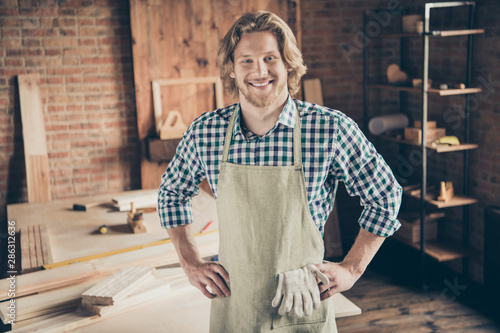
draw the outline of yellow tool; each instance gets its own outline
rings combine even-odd
[[[105,225],[103,225],[98,228],[100,229],[98,229],[101,234],[106,234],[108,230],[108,227]]]
[[[455,136],[446,136],[442,137],[433,141],[432,145],[434,146],[439,145],[460,145],[460,143],[457,137]]]

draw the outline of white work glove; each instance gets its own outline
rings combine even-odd
[[[327,276],[320,272],[315,265],[310,264],[302,268],[278,274],[279,278],[278,285],[274,299],[272,301],[272,306],[277,307],[282,302],[277,314],[282,315],[291,311],[291,315],[300,318],[303,316],[309,316],[321,305],[319,288],[316,278],[317,276],[323,284],[328,285],[330,282]]]

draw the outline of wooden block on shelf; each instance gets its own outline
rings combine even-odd
[[[409,128],[405,128],[404,133],[405,140],[420,144],[422,140],[422,133],[421,129],[408,127]],[[446,135],[446,129],[442,128],[428,128],[427,131],[427,135],[426,137],[427,143],[431,143],[433,141]]]
[[[138,288],[145,282],[153,278],[154,269],[147,267],[138,267],[130,266],[124,268],[110,276],[84,292],[81,295],[82,299],[87,301],[91,304],[98,305],[112,305],[116,302],[121,300]]]
[[[427,121],[427,129],[433,129],[437,128],[437,122],[435,121]],[[419,120],[415,120],[414,123],[414,128],[421,129],[422,125],[422,122]]]

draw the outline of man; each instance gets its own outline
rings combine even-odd
[[[159,211],[161,220],[176,248],[181,264],[191,283],[212,300],[210,332],[337,332],[330,296],[336,293],[350,289],[362,274],[386,237],[392,235],[400,226],[396,218],[400,206],[401,190],[390,169],[352,120],[338,111],[293,99],[289,95],[295,93],[306,70],[290,28],[276,15],[266,12],[246,13],[236,22],[220,43],[217,61],[226,90],[239,96],[239,103],[204,114],[193,122],[185,134],[163,177],[159,192]],[[359,195],[364,209],[359,221],[361,227],[354,245],[341,263],[323,262],[324,248],[322,238],[323,228],[333,204],[338,181],[343,181],[350,195]],[[198,186],[203,179],[208,181],[216,199],[220,234],[219,263],[205,261],[200,258],[190,229],[191,213],[190,199],[199,192]]]

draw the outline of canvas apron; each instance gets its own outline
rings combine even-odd
[[[210,333],[269,332],[337,332],[333,307],[331,298],[321,302],[321,307],[310,316],[298,319],[288,315],[280,316],[271,305],[277,286],[277,274],[283,272],[322,262],[324,251],[323,240],[312,219],[307,202],[305,183],[302,165],[300,119],[297,112],[293,139],[294,165],[281,167],[240,165],[228,163],[227,159],[234,125],[237,112],[233,112],[226,135],[218,182],[217,210],[219,223],[220,237],[219,260],[230,276],[229,286],[231,293],[230,297],[213,299],[211,303]]]

